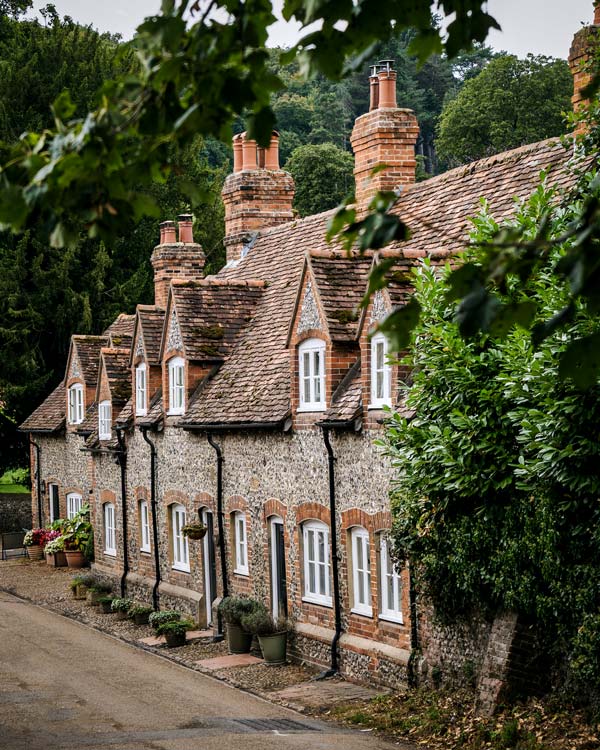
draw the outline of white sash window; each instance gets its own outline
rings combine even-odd
[[[186,522],[186,513],[185,509],[181,504],[171,506],[172,537],[173,551],[173,563],[172,567],[177,570],[188,572],[190,571],[188,543],[187,537],[183,536],[182,529]]]
[[[380,542],[381,606],[380,619],[389,620],[394,622],[403,623],[401,600],[401,580],[393,561],[389,553],[389,543],[387,539],[382,536]]]
[[[110,401],[102,401],[99,405],[98,417],[99,421],[99,436],[100,440],[107,440],[111,439],[112,417],[112,409]]]
[[[169,391],[169,409],[168,413],[172,415],[180,415],[184,414],[185,405],[184,382],[184,360],[178,356],[168,361]]]
[[[140,547],[141,551],[150,552],[150,535],[149,512],[148,502],[144,500],[140,502],[139,510],[140,524]]]
[[[240,511],[233,514],[234,531],[235,553],[235,567],[234,571],[236,574],[249,575],[248,556],[247,533],[246,515]]]
[[[106,503],[104,506],[104,551],[106,555],[116,556],[116,543],[115,520],[115,510],[114,505],[110,503]]]
[[[388,342],[386,337],[382,334],[376,334],[371,340],[371,406],[376,407],[391,406],[391,368],[388,362]]]
[[[330,588],[330,574],[329,529],[325,524],[317,521],[309,521],[303,525],[304,590],[303,600],[331,607],[332,603]]]
[[[325,342],[319,339],[310,339],[299,345],[299,379],[300,411],[325,411]]]
[[[135,376],[135,380],[136,416],[145,416],[147,413],[147,399],[146,364],[142,363],[136,367]]]
[[[352,581],[353,585],[352,612],[371,617],[373,613],[371,601],[370,547],[369,534],[364,528],[356,527],[351,530]]]
[[[69,423],[72,424],[79,424],[83,422],[84,416],[83,386],[80,384],[75,384],[69,387],[68,411]]]

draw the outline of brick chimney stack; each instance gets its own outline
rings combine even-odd
[[[178,217],[178,225],[179,241],[176,240],[176,230],[174,221],[165,221],[160,224],[160,238],[159,243],[154,249],[151,259],[154,272],[155,305],[165,310],[171,281],[175,279],[182,281],[197,281],[202,278],[205,262],[205,256],[200,244],[193,241],[193,217],[189,214],[183,214]]]
[[[226,254],[228,262],[240,259],[243,248],[250,240],[254,232],[290,221],[293,217],[292,204],[294,193],[294,183],[290,174],[282,170],[279,165],[279,134],[273,130],[270,146],[265,149],[260,147],[244,133],[236,135],[233,140],[234,170],[225,180],[222,195],[225,206],[225,240]]]
[[[403,184],[415,183],[416,171],[415,144],[420,130],[413,110],[398,108],[396,101],[396,73],[393,69],[393,60],[382,60],[376,65],[372,66],[370,78],[370,111],[356,119],[351,138],[351,143],[355,156],[356,201],[360,208],[366,206],[376,192],[393,190]],[[384,165],[388,166],[372,176],[373,169]]]
[[[594,0],[594,24],[580,29],[574,36],[569,55],[569,64],[574,80],[574,93],[572,99],[574,112],[577,113],[590,104],[589,100],[584,97],[582,92],[591,81],[593,76],[591,54],[594,48],[598,48],[600,41],[600,0]],[[586,128],[585,123],[579,122],[574,130],[576,135],[582,134]]]

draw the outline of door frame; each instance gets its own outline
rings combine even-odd
[[[277,554],[277,542],[276,527],[281,526],[283,532],[284,523],[283,518],[277,515],[269,516],[270,561],[271,583],[271,614],[276,621],[281,615],[281,608],[279,584],[279,568]],[[287,581],[283,581],[283,585],[287,587]]]

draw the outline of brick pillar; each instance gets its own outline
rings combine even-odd
[[[396,72],[391,69],[391,61],[383,61],[374,67],[370,78],[371,94],[371,110],[356,120],[351,137],[351,143],[355,156],[355,183],[356,201],[360,208],[366,206],[377,191],[391,191],[404,184],[411,184],[415,182],[416,168],[415,147],[419,132],[418,122],[412,110],[399,108],[396,104]],[[373,176],[373,169],[387,165]]]
[[[269,149],[262,149],[244,133],[234,137],[234,172],[226,178],[222,192],[225,209],[225,248],[228,262],[240,259],[244,245],[248,243],[253,233],[266,228],[277,226],[293,219],[292,203],[294,195],[294,183],[290,174],[280,169],[278,154],[278,134],[274,132]]]
[[[192,215],[185,214],[178,217],[179,242],[176,241],[176,233],[174,221],[164,221],[160,226],[160,242],[154,249],[151,259],[154,272],[155,300],[155,305],[165,310],[171,281],[176,279],[180,281],[199,281],[203,276],[205,257],[201,245],[193,241],[192,226]]]
[[[594,25],[582,28],[574,36],[569,56],[569,64],[574,80],[574,93],[572,99],[573,108],[575,113],[579,112],[591,103],[583,96],[582,92],[591,81],[594,73],[594,67],[590,58],[592,50],[598,47],[600,36],[600,2],[594,2]],[[582,134],[586,128],[584,123],[578,123],[575,130],[575,134]]]

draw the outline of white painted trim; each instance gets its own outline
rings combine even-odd
[[[98,432],[100,440],[110,440],[112,436],[112,406],[110,400],[104,400],[98,404]]]
[[[189,554],[188,539],[181,533],[181,529],[186,523],[186,511],[183,505],[174,503],[171,507],[171,519],[172,547],[173,559],[172,568],[182,572],[190,572]]]
[[[103,524],[104,554],[115,557],[117,553],[116,548],[116,532],[115,509],[114,504],[110,503],[105,503],[103,506]]]
[[[299,391],[299,404],[298,411],[302,412],[313,411],[324,411],[326,407],[326,365],[325,361],[326,343],[321,339],[313,338],[302,342],[298,347],[299,379],[298,385]],[[305,370],[305,355],[308,355],[308,375]],[[314,366],[317,359],[317,367]],[[308,389],[308,399],[306,391]]]
[[[379,619],[385,620],[403,625],[402,602],[402,595],[400,574],[396,571],[395,566],[392,566],[392,581],[393,597],[397,603],[397,608],[394,607],[395,602],[388,602],[388,589],[387,587],[389,574],[388,571],[388,565],[391,560],[389,556],[388,545],[388,540],[382,535],[380,541],[380,584],[381,598]]]
[[[269,519],[270,548],[271,588],[272,615],[275,620],[279,619],[280,611],[279,613],[280,604],[279,600],[278,581],[277,551],[276,542],[276,526],[279,525],[283,527],[283,519],[278,516],[271,516]]]
[[[234,543],[235,549],[235,564],[234,573],[240,575],[249,576],[248,549],[247,524],[245,513],[236,510],[233,514]]]
[[[135,410],[136,416],[145,416],[147,413],[148,391],[147,384],[147,367],[145,361],[136,366],[135,373]]]
[[[73,517],[83,506],[83,501],[82,496],[78,493],[73,492],[67,494],[66,498],[67,518],[69,519]]]
[[[149,510],[149,505],[147,500],[140,500],[139,505],[140,533],[140,551],[149,553],[151,550],[150,531]]]
[[[370,370],[370,379],[371,383],[370,394],[370,403],[367,409],[380,409],[386,406],[391,406],[391,377],[392,371],[391,367],[388,363],[389,347],[387,338],[384,334],[380,333],[373,336],[370,341],[370,351],[371,355]],[[383,368],[377,368],[377,350],[379,345],[383,345]],[[377,397],[377,376],[378,372],[382,374],[383,397]]]
[[[307,521],[302,525],[303,541],[303,568],[304,576],[302,600],[325,606],[332,606],[330,575],[330,559],[329,526],[319,521]],[[320,559],[318,554],[319,544],[319,538],[322,534],[323,540],[324,559]],[[314,557],[309,559],[309,551],[310,546],[309,537],[312,535]],[[320,569],[324,569],[324,590],[320,589]],[[314,569],[314,587],[311,591],[311,565]]]
[[[366,529],[359,527],[353,527],[350,532],[352,551],[352,570],[353,582],[352,603],[351,612],[357,614],[369,617],[373,617],[373,610],[371,602],[372,592],[371,588],[370,559],[370,543],[369,534]],[[359,551],[363,561],[363,568],[358,568]],[[363,594],[364,602],[359,601],[360,594]]]
[[[69,386],[68,407],[68,418],[69,424],[81,424],[84,420],[84,398],[83,385],[80,383],[76,383]]]
[[[183,358],[179,357],[174,357],[167,362],[168,372],[169,396],[169,407],[167,413],[169,415],[183,415],[185,412],[185,362]],[[176,372],[181,374],[181,383],[176,382]]]

